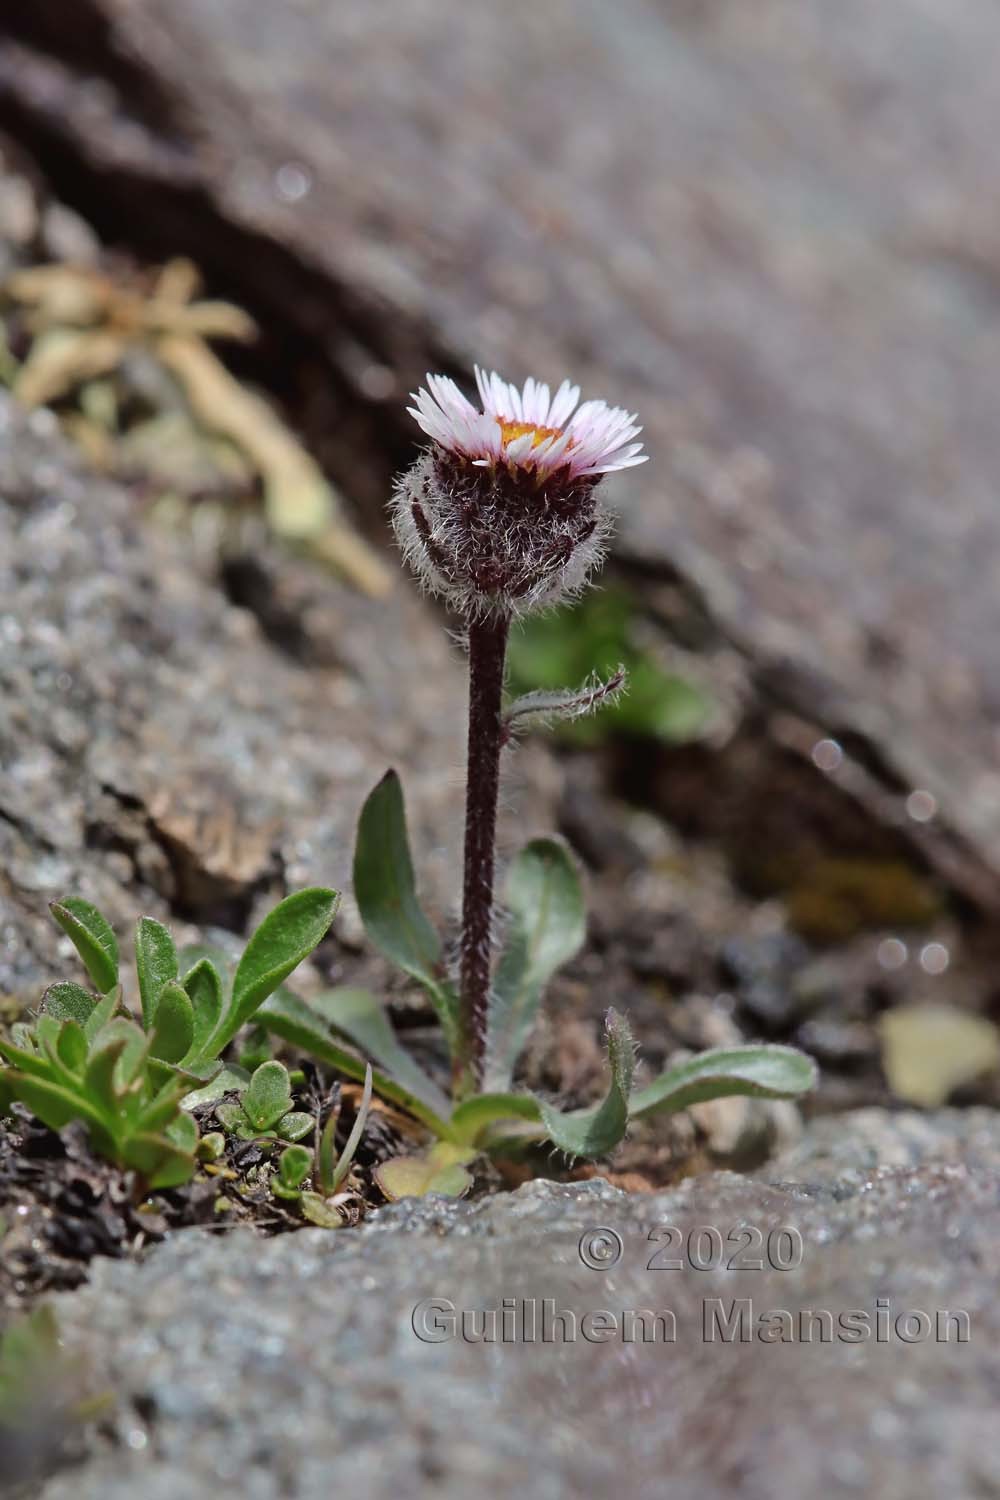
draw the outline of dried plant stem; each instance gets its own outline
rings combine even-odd
[[[502,698],[509,619],[500,615],[471,621],[468,634],[470,677],[468,750],[460,984],[462,1060],[473,1087],[481,1082],[485,1055],[491,976],[495,851],[500,759],[503,736]]]

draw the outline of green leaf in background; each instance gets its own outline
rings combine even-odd
[[[324,1020],[302,1000],[287,990],[281,989],[261,1007],[257,1015],[258,1022],[269,1031],[322,1062],[363,1083],[366,1075],[366,1064],[363,1059],[336,1042]],[[449,1139],[451,1131],[448,1121],[430,1108],[417,1096],[380,1070],[373,1071],[374,1088],[380,1096],[398,1105],[423,1123],[438,1136]]]
[[[651,654],[636,642],[634,602],[625,588],[614,586],[589,592],[576,607],[530,616],[510,635],[508,691],[514,696],[542,691],[561,692],[567,682],[581,682],[594,672],[598,678],[611,678],[621,664],[628,671],[628,691],[590,716],[563,727],[560,732],[575,743],[595,745],[615,733],[679,744],[696,737],[704,727],[710,706],[700,691],[689,682],[662,669]]]
[[[316,948],[329,930],[339,899],[337,892],[323,888],[308,888],[286,897],[263,921],[250,938],[236,971],[229,1008],[218,1029],[209,1040],[208,1048],[215,1057],[292,971]]]
[[[135,960],[140,993],[143,1025],[147,1031],[152,1029],[161,992],[167,984],[177,979],[179,972],[178,958],[173,940],[167,928],[153,918],[140,917],[135,930]]]
[[[243,1108],[254,1129],[265,1130],[272,1129],[291,1108],[292,1096],[288,1072],[284,1065],[276,1060],[263,1063],[254,1073],[242,1101]]]
[[[97,1002],[92,994],[77,984],[68,982],[52,984],[45,992],[42,1001],[42,1011],[60,1021],[74,1019],[82,1026],[86,1024],[92,1013]]]
[[[564,842],[551,837],[530,841],[511,864],[506,883],[506,904],[510,920],[503,951],[497,971],[490,1004],[484,1088],[501,1093],[509,1086],[515,1064],[532,1028],[545,985],[557,970],[578,953],[586,937],[586,912],[581,882],[571,854]]]
[[[608,1093],[603,1102],[592,1108],[563,1114],[539,1100],[540,1113],[547,1135],[558,1148],[571,1156],[596,1157],[605,1155],[621,1141],[626,1132],[629,1114],[629,1097],[634,1069],[634,1045],[630,1029],[623,1017],[610,1008],[606,1016],[606,1040],[611,1079]]]
[[[172,1064],[180,1063],[191,1049],[194,1032],[194,1017],[191,1001],[186,991],[175,979],[164,985],[158,992],[150,1041],[150,1052],[153,1057]]]
[[[185,975],[183,985],[191,1003],[193,1020],[193,1037],[190,1050],[194,1056],[201,1056],[205,1046],[219,1024],[224,1006],[223,982],[215,963],[208,957],[201,957]]]
[[[457,1002],[441,971],[441,942],[418,902],[407,832],[403,794],[398,774],[390,770],[367,797],[359,820],[353,868],[354,894],[368,935],[380,952],[421,984],[432,1001],[452,1051],[457,1037]]]
[[[632,1095],[629,1112],[635,1117],[663,1110],[671,1112],[715,1098],[737,1095],[777,1099],[793,1099],[811,1091],[817,1083],[817,1069],[812,1059],[794,1048],[777,1045],[760,1045],[707,1051],[666,1071],[651,1084]]]
[[[398,1040],[385,1009],[371,993],[360,989],[340,988],[310,996],[309,1007],[325,1020],[333,1030],[345,1036],[437,1114],[447,1115],[450,1105],[446,1095],[424,1072]]]
[[[118,982],[119,949],[115,935],[109,923],[93,905],[81,899],[70,897],[50,905],[50,910],[55,920],[73,943],[95,987],[103,994],[115,987]]]

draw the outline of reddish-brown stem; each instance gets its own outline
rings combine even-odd
[[[502,698],[509,619],[503,616],[472,621],[469,627],[468,640],[470,674],[466,811],[460,981],[461,1071],[474,1087],[481,1082],[485,1056],[491,980],[496,827],[502,738]]]

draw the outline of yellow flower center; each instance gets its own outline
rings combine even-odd
[[[505,445],[516,439],[532,434],[532,447],[536,447],[547,439],[562,436],[561,430],[522,422],[514,421],[496,417],[495,419],[500,427]]]

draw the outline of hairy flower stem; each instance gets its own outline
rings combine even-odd
[[[470,676],[468,749],[460,981],[461,1060],[466,1078],[473,1088],[480,1084],[484,1068],[491,980],[493,902],[500,759],[503,738],[502,698],[509,617],[499,616],[471,621],[468,636]]]

